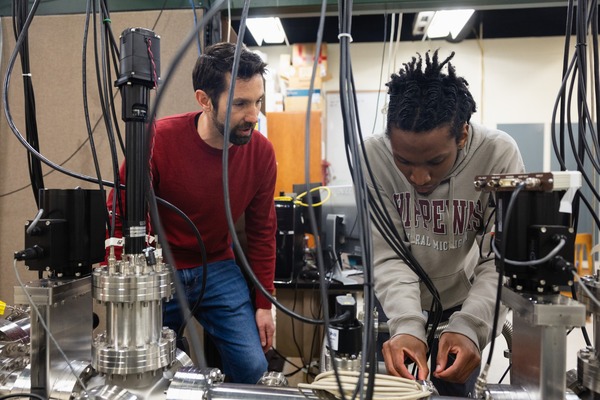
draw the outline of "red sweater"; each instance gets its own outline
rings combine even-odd
[[[199,112],[193,112],[164,118],[157,121],[151,158],[152,181],[156,195],[180,209],[194,222],[202,237],[207,253],[208,263],[234,258],[231,239],[226,220],[222,179],[222,150],[210,147],[201,139],[196,130],[195,119]],[[248,245],[245,254],[257,278],[270,293],[274,291],[276,220],[273,195],[276,181],[276,165],[273,147],[263,135],[255,131],[249,144],[229,147],[229,191],[231,211],[235,222],[244,214],[247,240]],[[193,268],[202,265],[200,248],[196,238],[189,226],[180,216],[159,204],[159,211],[167,239],[174,257],[177,269]],[[256,304],[258,308],[271,308],[270,302],[257,289]],[[119,222],[116,236],[122,236],[120,218],[116,218]],[[125,181],[124,163],[120,169],[121,180]],[[108,208],[112,209],[112,193],[108,198]]]

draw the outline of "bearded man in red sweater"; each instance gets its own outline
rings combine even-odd
[[[161,221],[189,304],[194,306],[194,315],[211,337],[219,351],[225,375],[237,383],[256,383],[267,369],[267,361],[264,354],[272,345],[274,327],[269,300],[257,290],[253,303],[244,274],[236,263],[226,218],[222,176],[223,146],[228,146],[228,172],[231,213],[235,222],[243,216],[248,246],[245,254],[254,273],[264,288],[272,294],[274,290],[276,219],[273,199],[276,179],[276,162],[272,144],[255,128],[264,95],[264,76],[266,65],[259,56],[242,48],[230,115],[229,143],[224,142],[224,130],[229,85],[236,46],[230,43],[219,43],[206,48],[197,61],[192,74],[195,98],[201,110],[162,118],[156,121],[150,164],[153,187],[156,195],[184,212],[195,225],[200,233],[207,252],[206,287],[199,302],[203,277],[201,248],[190,226],[176,213],[159,205]],[[177,299],[173,299],[164,306],[164,325],[180,333],[183,322]],[[109,195],[108,208],[112,210],[112,195]],[[121,180],[125,179],[124,166],[121,166]]]

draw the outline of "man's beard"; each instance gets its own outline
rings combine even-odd
[[[243,123],[234,127],[230,128],[229,143],[236,145],[243,145],[248,144],[250,140],[254,131],[254,124]],[[213,122],[215,126],[221,135],[224,136],[224,131],[225,129],[224,124],[220,123],[213,115]],[[238,130],[246,130],[251,129],[251,133],[247,136],[243,136],[238,134]]]

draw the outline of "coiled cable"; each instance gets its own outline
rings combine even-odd
[[[379,374],[375,374],[374,386],[372,400],[383,400],[387,399],[402,400],[411,400],[429,397],[432,393],[428,388],[413,380],[389,375]],[[311,384],[299,383],[297,388],[321,391],[325,391],[339,399],[341,396],[334,371],[328,371],[318,375]],[[352,395],[358,383],[358,377],[363,376],[366,380],[369,374],[362,374],[356,371],[338,371],[339,378],[339,382],[345,395]]]

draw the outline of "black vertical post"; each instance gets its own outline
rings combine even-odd
[[[147,132],[147,119],[150,90],[156,86],[160,73],[159,50],[160,38],[151,31],[143,28],[132,28],[124,30],[121,36],[120,57],[120,76],[115,85],[120,88],[122,97],[122,118],[126,123],[126,218],[124,222],[125,254],[141,254],[145,245],[147,205],[146,198],[146,179],[149,167],[149,142]]]

